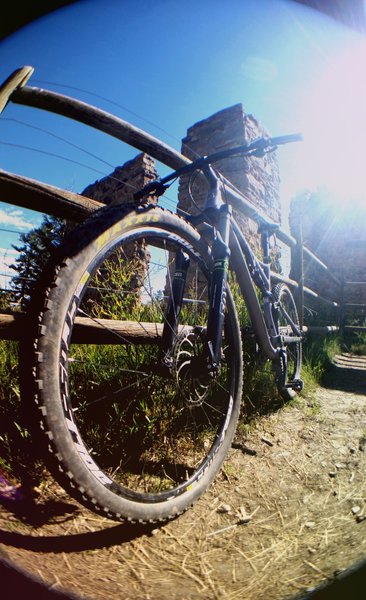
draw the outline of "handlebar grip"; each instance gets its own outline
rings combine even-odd
[[[295,134],[290,134],[288,135],[271,138],[268,141],[271,146],[277,146],[283,144],[294,142],[303,141],[303,135],[300,133],[293,133]]]

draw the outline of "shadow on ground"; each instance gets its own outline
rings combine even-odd
[[[142,526],[127,523],[109,526],[98,531],[63,535],[37,536],[0,529],[0,544],[39,553],[49,553],[78,552],[99,549],[130,542],[143,535],[149,535],[156,525]],[[72,594],[51,588],[8,560],[6,552],[0,550],[0,596],[2,600],[8,600],[22,597],[40,600],[82,600]],[[45,523],[52,523],[53,520],[65,522],[73,518],[79,509],[75,504],[51,500],[41,503],[35,499],[18,499],[16,495],[0,495],[0,502],[10,512],[24,523],[36,528]],[[305,595],[297,596],[292,600],[364,600],[366,585],[366,561],[364,560],[343,572],[325,585],[320,586]],[[366,394],[366,358],[354,357],[347,355],[340,355],[325,375],[322,385],[329,389],[336,389],[347,393]]]
[[[143,535],[149,535],[158,525],[146,525],[123,523],[96,531],[77,534],[38,536],[0,529],[0,544],[39,553],[68,553],[99,549],[130,542]],[[0,549],[0,594],[1,600],[12,600],[16,598],[25,598],[41,600],[81,600],[79,597],[66,591],[58,590],[53,588],[9,560],[6,551]],[[32,524],[36,521],[38,526],[51,521],[56,517],[59,523],[60,516],[64,521],[71,519],[79,509],[71,503],[50,500],[41,504],[32,499],[20,499],[7,497],[3,494],[0,498],[0,502],[10,512],[25,523]],[[36,513],[37,517],[32,517]]]
[[[156,529],[157,525],[132,525],[126,523],[97,531],[84,533],[52,536],[37,536],[8,531],[0,530],[0,543],[10,546],[40,553],[49,553],[78,552],[105,548],[130,542],[143,535],[147,535],[151,534],[152,528]]]
[[[335,356],[334,362],[327,370],[322,380],[322,385],[329,389],[336,389],[342,391],[358,394],[366,394],[366,357],[362,357],[346,354]]]
[[[298,596],[292,600],[364,600],[365,596],[366,578],[366,560],[363,560],[345,571],[338,576],[331,582],[325,585],[320,586],[305,596]]]
[[[81,600],[78,596],[64,591],[53,589],[49,586],[47,586],[39,579],[30,575],[25,571],[16,566],[10,561],[0,557],[0,578],[1,596],[2,600],[13,600],[17,598],[26,598],[30,600],[34,599],[41,600]]]

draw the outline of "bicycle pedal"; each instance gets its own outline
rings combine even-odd
[[[303,380],[299,379],[295,379],[287,384],[286,385],[285,387],[288,388],[295,390],[293,391],[299,392],[303,390],[304,384]]]

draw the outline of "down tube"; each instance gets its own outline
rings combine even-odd
[[[241,292],[245,300],[252,325],[254,331],[258,342],[261,349],[269,359],[275,359],[278,355],[278,351],[273,346],[270,340],[260,305],[259,304],[254,285],[243,253],[241,249],[237,238],[233,231],[230,239],[231,259],[232,266],[237,278]]]

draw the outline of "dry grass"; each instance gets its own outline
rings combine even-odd
[[[53,514],[44,525],[35,530],[17,520],[9,521],[10,511],[0,510],[0,545],[14,561],[32,571],[36,561],[38,575],[55,586],[67,588],[85,597],[99,600],[112,598],[158,600],[204,600],[267,600],[291,597],[334,577],[335,571],[345,569],[366,554],[366,484],[366,451],[359,448],[359,441],[366,432],[366,396],[359,394],[320,388],[317,398],[319,409],[313,412],[304,400],[302,405],[288,407],[261,419],[243,442],[257,453],[251,456],[238,449],[232,449],[222,472],[205,496],[190,510],[174,521],[154,530],[133,530],[127,525],[115,525],[79,507],[77,514]],[[61,500],[71,502],[52,484],[38,501]]]

